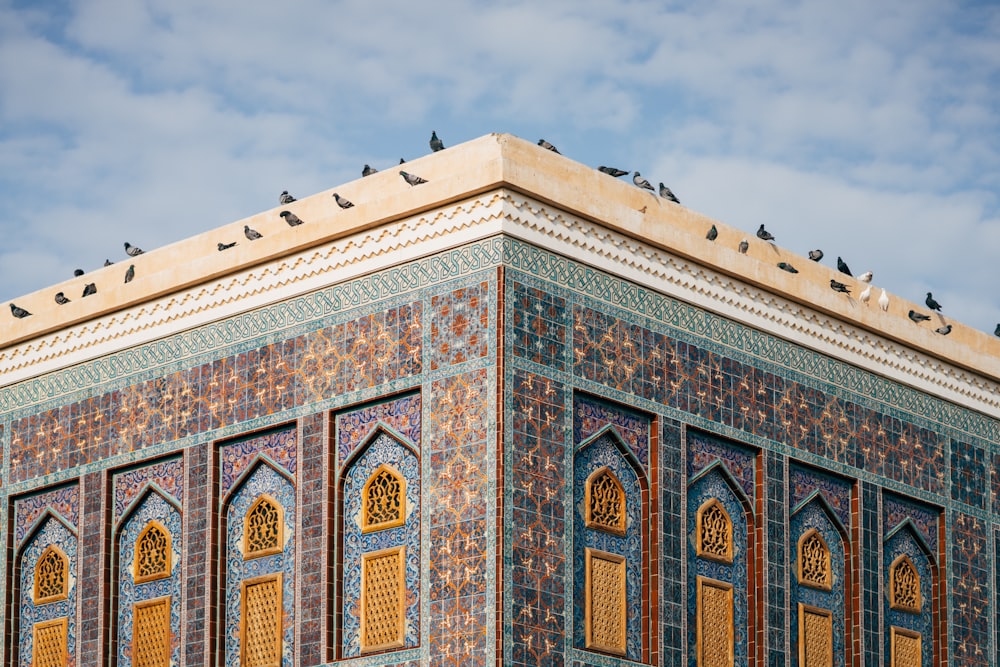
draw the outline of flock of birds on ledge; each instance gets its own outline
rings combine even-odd
[[[859,280],[867,285],[857,298],[866,305],[872,297],[872,271],[857,276]],[[633,184],[638,188],[657,193],[652,184],[636,170],[632,174]],[[399,176],[411,187],[426,183],[427,179],[400,169]],[[291,211],[283,209],[278,215],[292,228],[305,222]],[[660,181],[658,191],[659,196],[676,204],[681,204],[669,187]],[[630,172],[615,167],[599,166],[597,170],[614,178],[625,176]],[[429,142],[432,153],[446,149],[443,142],[433,130]],[[931,320],[931,316],[911,309],[908,314],[910,320],[917,324]],[[844,283],[831,278],[829,285],[833,291],[850,295],[850,288]],[[245,224],[244,235],[250,243],[264,237],[261,233]],[[775,238],[761,223],[756,233],[757,237],[766,242],[774,242]],[[10,307],[13,317],[20,319],[31,316],[30,312],[12,303]],[[925,301],[927,307],[940,315],[941,306],[928,291]],[[348,209],[355,205],[334,191],[333,197],[339,208]],[[131,259],[144,253],[142,249],[125,242],[124,250]],[[889,309],[889,296],[883,287],[877,303],[884,312]],[[279,195],[279,203],[286,206],[297,200],[285,190]],[[825,256],[821,248],[808,251],[808,259],[818,262]],[[838,255],[837,260],[837,269],[847,275],[853,277],[848,265]],[[130,264],[124,275],[124,283],[130,283],[135,277],[135,264]],[[81,298],[97,293],[96,283],[91,282],[85,285]],[[61,306],[72,301],[62,292],[57,292],[54,296],[55,303]],[[561,155],[555,146],[544,139],[538,139],[538,146]],[[792,274],[798,273],[798,269],[786,262],[778,262],[777,267]],[[713,242],[718,238],[717,228],[713,223],[705,236],[707,240]],[[237,240],[226,243],[220,242],[216,246],[219,253],[237,245]],[[944,324],[934,330],[937,334],[948,335],[952,329],[952,324]],[[742,254],[747,254],[749,247],[748,240],[744,237],[736,248]],[[375,173],[377,169],[365,164],[362,170],[363,178]],[[84,270],[78,269],[73,272],[76,277],[84,275]],[[993,333],[1000,338],[1000,322]],[[107,259],[103,266],[109,266],[114,263]],[[404,164],[405,160],[401,158],[399,164]],[[640,210],[645,213],[646,206]]]

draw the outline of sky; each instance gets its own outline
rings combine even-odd
[[[585,164],[617,166],[668,184],[684,205],[752,234],[763,222],[782,247],[801,253],[821,247],[831,267],[841,255],[856,274],[872,269],[875,285],[920,304],[931,290],[946,316],[992,334],[1000,315],[1000,4],[944,0],[705,0],[701,2],[576,0],[457,2],[291,0],[287,2],[176,0],[0,0],[0,300],[7,301],[124,257],[124,240],[149,250],[274,207],[282,189],[300,198],[357,178],[364,163],[383,169],[427,153],[432,128],[450,146],[496,131],[554,143],[564,155]]]

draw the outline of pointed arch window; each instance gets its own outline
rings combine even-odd
[[[921,613],[922,602],[920,588],[920,575],[913,563],[907,556],[902,555],[895,559],[890,567],[890,604],[891,608],[915,614]]]
[[[585,485],[585,524],[587,528],[602,530],[621,536],[626,535],[626,495],[622,484],[610,469],[605,466],[594,471],[588,478]]]
[[[390,466],[383,464],[376,469],[366,482],[362,490],[362,534],[402,526],[405,522],[406,480],[400,473]]]
[[[733,534],[732,521],[728,513],[718,499],[712,498],[703,503],[696,513],[696,554],[700,557],[725,563],[733,563]]]
[[[798,542],[798,580],[800,584],[827,591],[832,590],[832,576],[830,551],[825,541],[816,529],[811,529],[804,533]]]
[[[34,578],[34,601],[36,605],[45,604],[67,599],[68,595],[68,557],[55,545],[46,548],[36,563]]]
[[[172,552],[170,532],[160,522],[153,520],[143,528],[136,540],[134,562],[134,577],[137,584],[156,580],[168,577],[171,571],[171,556]]]
[[[284,536],[284,513],[281,504],[267,494],[263,494],[255,500],[247,511],[244,522],[244,560],[256,558],[283,552]]]

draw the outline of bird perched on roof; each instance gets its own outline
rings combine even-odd
[[[547,141],[543,139],[539,139],[537,143],[540,146],[546,149],[556,153],[561,154],[554,145]]]
[[[858,278],[861,282],[870,283],[873,277],[873,271],[867,271],[859,276]]]
[[[281,216],[289,226],[294,227],[303,224],[303,221],[297,216],[293,213],[289,211],[283,211],[279,213],[280,218]]]
[[[994,335],[1000,337],[1000,323],[998,323],[996,328],[994,332]]]
[[[81,297],[86,297],[97,293],[96,283],[90,283],[86,284]]]
[[[617,178],[628,174],[628,171],[619,169],[612,167],[603,166],[599,166],[598,169],[601,172]]]
[[[110,266],[114,263],[109,260],[111,259],[106,259],[104,263],[104,265],[105,267]]]
[[[124,283],[130,283],[134,278],[135,272],[134,265],[130,265],[126,272],[124,279]]]
[[[247,238],[252,241],[262,238],[262,234],[253,229],[248,226],[250,225],[245,225],[244,229],[244,233]]]
[[[756,232],[756,236],[761,239],[765,241],[774,241],[775,237],[770,233],[765,230],[764,224],[761,224]]]
[[[75,269],[74,272],[74,277],[78,277],[83,276],[85,272],[81,269]]]
[[[433,152],[437,152],[443,150],[445,147],[443,143],[436,134],[436,131],[432,131],[431,137],[429,141],[429,146]]]
[[[659,184],[659,193],[661,197],[669,200],[675,203],[680,204],[679,200],[677,198],[671,190],[661,182]]]
[[[428,181],[414,174],[409,173],[405,171],[400,171],[399,173],[402,178],[411,186],[427,183]]]
[[[15,318],[21,319],[27,317],[31,315],[31,313],[25,309],[21,308],[17,306],[13,303],[11,303],[10,306],[12,314]]]
[[[779,268],[790,273],[798,273],[798,270],[794,268],[791,264],[784,262],[780,262],[777,264],[778,268]]]
[[[878,304],[883,311],[887,311],[889,304],[889,299],[886,289],[882,288],[880,296],[878,300]]]
[[[369,176],[372,174],[377,173],[378,170],[369,166],[368,164],[365,164],[362,171],[362,176],[365,177]]]
[[[848,266],[842,259],[839,255],[837,258],[837,267],[839,271],[849,276],[854,277]]]
[[[345,198],[341,197],[338,193],[334,192],[333,196],[336,202],[340,208],[345,209],[349,208],[354,206],[354,204]]]
[[[406,160],[405,159],[401,157],[398,164],[405,164],[406,162]]]
[[[297,201],[293,196],[291,196],[287,190],[281,192],[279,196],[279,204],[287,204]]]
[[[824,254],[821,249],[816,249],[808,251],[808,256],[810,260],[817,262],[823,258]]]
[[[654,191],[653,187],[647,179],[641,177],[640,172],[636,171],[633,174],[633,182],[636,186],[650,191]]]
[[[741,240],[738,246],[738,251],[742,254],[746,254],[748,250],[749,246],[748,239],[745,238]]]
[[[834,279],[830,279],[830,286],[833,290],[841,293],[850,294],[849,288],[843,283],[839,282]]]
[[[873,286],[868,285],[862,292],[859,296],[859,300],[863,303],[867,304],[869,302],[872,292]]]
[[[226,244],[221,242],[217,244],[218,251],[223,251],[231,248],[237,245],[237,242],[233,242]]]
[[[71,301],[65,296],[63,292],[57,292],[54,298],[55,302],[59,305],[63,305]]]
[[[127,242],[124,243],[124,248],[127,254],[132,257],[136,257],[144,252],[141,248],[134,246]],[[105,266],[111,265],[106,261]]]
[[[929,309],[940,312],[941,310],[941,305],[932,297],[932,293],[928,292],[926,296],[925,303]]]
[[[930,320],[932,318],[930,316],[919,313],[911,309],[908,313],[908,316],[913,322],[918,323],[924,321]]]
[[[718,236],[718,232],[716,227],[713,223],[711,227],[708,231],[706,235],[706,239],[710,241],[716,240]]]
[[[952,324],[947,325],[943,326],[936,329],[935,333],[942,335],[948,335],[952,329]]]

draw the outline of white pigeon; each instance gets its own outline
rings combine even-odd
[[[862,292],[859,296],[860,301],[865,304],[867,304],[871,297],[873,287],[869,284]]]
[[[889,306],[889,298],[885,289],[882,287],[881,295],[878,300],[878,304],[883,311],[887,311]]]
[[[873,277],[873,271],[867,271],[859,276],[859,280],[865,283],[870,283]]]

